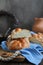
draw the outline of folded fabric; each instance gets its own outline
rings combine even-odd
[[[37,34],[35,32],[31,31],[29,32],[32,34]]]
[[[43,52],[43,47],[39,44],[33,43],[35,44],[31,43],[30,46],[30,48],[34,48],[38,50],[39,52]]]
[[[37,44],[30,43],[30,48],[26,48],[21,50],[19,50],[21,54],[22,55],[30,62],[36,65],[38,65],[41,61],[43,59],[43,55],[40,53],[43,52],[43,47],[41,45]],[[7,46],[6,45],[6,41],[3,41],[0,46],[1,46],[3,50],[10,51],[12,50],[9,50]],[[14,53],[14,50],[13,51]]]
[[[41,61],[43,57],[41,53],[37,50],[36,49],[26,48],[28,49],[24,49],[20,51],[21,53],[27,60],[36,65],[38,65]]]
[[[2,41],[0,47],[2,47],[3,50],[9,51],[9,50],[6,44],[6,41]]]

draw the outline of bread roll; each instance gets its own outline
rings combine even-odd
[[[11,32],[11,36],[12,40],[14,38],[19,38],[30,37],[31,35],[30,31],[26,29],[22,29],[18,28],[19,29],[15,29]]]
[[[21,49],[30,47],[30,43],[28,38],[20,38],[20,39],[9,41],[11,42],[7,42],[7,45],[10,50],[20,50]]]
[[[38,34],[34,34],[29,38],[30,42],[41,44],[43,47],[43,33],[36,33]]]
[[[11,34],[9,35],[6,43],[7,43],[7,47],[11,50],[20,50],[21,49],[30,47],[29,36],[30,38],[31,34],[29,30],[19,28],[15,28],[17,29],[12,30]]]

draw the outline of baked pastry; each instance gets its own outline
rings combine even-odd
[[[42,45],[43,47],[43,33],[36,33],[38,34],[33,34],[29,39],[30,41],[34,43],[38,43]]]
[[[26,29],[17,28],[15,29],[11,32],[11,36],[12,40],[14,38],[19,38],[30,37],[31,36],[30,31]]]
[[[18,38],[20,39],[13,40],[9,42],[7,42],[7,45],[10,50],[19,50],[24,48],[28,48],[30,46],[30,42],[29,42],[28,38]]]
[[[7,42],[6,42],[9,49],[12,50],[19,50],[24,48],[28,48],[30,45],[29,38],[31,35],[29,30],[18,28],[14,29],[11,33],[12,34],[8,36],[8,38]]]

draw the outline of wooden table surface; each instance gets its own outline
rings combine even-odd
[[[11,62],[13,61],[7,62],[2,62],[1,60],[0,65],[35,65],[33,64],[32,64],[26,61],[22,62],[17,63],[19,62]],[[43,65],[43,60],[42,62],[38,65]]]

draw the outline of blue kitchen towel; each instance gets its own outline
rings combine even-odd
[[[43,52],[43,48],[40,44],[32,43],[31,41],[30,48],[34,48],[38,50],[39,52]]]
[[[23,56],[30,62],[36,65],[40,65],[39,64],[43,58],[43,56],[38,50],[30,48],[25,48],[27,49],[24,49],[20,51]]]
[[[35,32],[31,31],[29,32],[32,34],[37,34]]]
[[[18,51],[22,52],[21,53],[21,55],[22,55],[30,62],[36,65],[40,65],[39,64],[43,58],[43,54],[41,54],[41,50],[43,53],[43,47],[41,45],[37,44],[30,43],[30,48],[26,48]],[[6,41],[2,41],[1,45],[0,46],[1,46],[3,50],[10,51],[7,47],[6,45]]]

